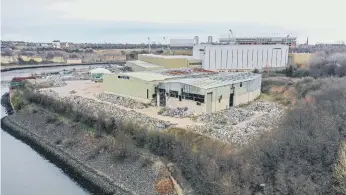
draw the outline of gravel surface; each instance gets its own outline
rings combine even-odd
[[[61,87],[66,85],[66,84],[59,75],[49,75],[51,76],[46,76],[46,77],[41,79],[37,79],[34,81],[36,86],[39,88],[56,87]]]
[[[162,108],[158,113],[159,115],[175,117],[176,118],[184,118],[194,116],[194,112],[190,110],[188,110],[188,107],[179,107],[174,109],[166,108]]]
[[[198,122],[206,124],[201,126],[190,127],[192,130],[206,134],[223,141],[230,142],[235,144],[244,145],[248,143],[252,140],[256,138],[262,133],[271,129],[277,126],[280,120],[284,113],[284,108],[280,105],[276,103],[264,101],[256,101],[248,105],[240,107],[233,107],[227,110],[222,111],[214,113],[200,115],[196,119],[197,123]]]
[[[127,98],[115,95],[113,94],[101,93],[95,96],[102,101],[105,101],[116,104],[129,108],[134,109],[142,109],[147,107],[142,103],[129,98]]]

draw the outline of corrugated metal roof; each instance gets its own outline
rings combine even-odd
[[[121,73],[121,74],[136,78],[147,81],[163,81],[169,79],[176,78],[197,77],[202,77],[203,75],[218,74],[217,72],[194,68],[182,68],[178,69],[171,69],[155,70],[151,71],[131,72]]]
[[[163,81],[167,79],[172,78],[171,76],[164,75],[157,73],[148,71],[144,71],[142,72],[130,72],[122,73],[122,74],[139,79],[146,81]]]
[[[140,66],[146,68],[150,68],[163,67],[155,64],[154,64],[138,60],[134,61],[129,61],[127,62],[138,66]]]
[[[207,89],[214,88],[222,86],[229,85],[236,83],[252,80],[261,76],[260,74],[256,74],[249,72],[236,73],[232,72],[233,73],[230,72],[226,73],[222,73],[215,75],[211,75],[201,78],[189,78],[177,79],[164,82],[167,83],[181,83],[193,86],[204,89]]]

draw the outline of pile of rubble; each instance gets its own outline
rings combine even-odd
[[[189,111],[187,107],[179,107],[174,109],[166,108],[162,108],[158,113],[159,115],[175,117],[176,118],[183,118],[190,117],[194,115],[194,112],[190,110]]]
[[[263,101],[257,101],[242,107],[233,107],[227,110],[209,114],[203,114],[197,117],[196,120],[205,125],[190,127],[190,129],[198,132],[203,133],[223,141],[229,142],[240,145],[244,145],[248,143],[252,140],[256,138],[264,132],[270,130],[278,126],[280,120],[284,113],[284,108],[280,105],[276,103]]]
[[[236,107],[232,107],[227,110],[225,110],[218,112],[206,114],[203,114],[197,117],[196,120],[197,122],[208,123],[218,124],[225,125],[235,125],[247,119],[255,114],[252,110],[241,108]]]
[[[51,75],[41,79],[36,79],[35,81],[35,85],[37,88],[41,88],[58,87],[62,87],[66,85],[66,84],[61,78],[59,75]]]
[[[128,111],[120,108],[114,105],[104,102],[95,101],[95,100],[73,95],[63,97],[58,95],[54,91],[46,90],[40,93],[43,93],[50,96],[54,97],[54,98],[73,105],[73,109],[78,110],[82,112],[89,113],[93,113],[97,117],[108,118],[113,117],[117,121],[121,122],[128,121],[147,129],[158,129],[160,130],[165,129],[171,125],[171,123],[166,121],[161,120],[150,117],[144,114],[139,113],[135,111]]]
[[[101,94],[97,94],[96,97],[101,100],[104,101],[120,105],[128,108],[135,109],[142,109],[147,107],[142,103],[129,98],[127,98],[115,95],[114,94],[100,93]]]

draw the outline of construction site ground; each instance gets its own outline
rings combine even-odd
[[[104,94],[102,83],[98,83],[88,80],[76,80],[72,81],[65,81],[66,85],[65,86],[46,88],[40,90],[51,90],[64,97],[77,96],[109,104],[113,106],[130,112],[132,111],[143,114],[149,117],[171,123],[173,126],[190,130],[215,138],[222,141],[244,145],[254,138],[258,137],[262,133],[271,129],[277,126],[277,124],[284,112],[284,108],[276,103],[268,101],[257,100],[245,106],[237,107],[231,107],[230,109],[214,113],[205,114],[184,118],[168,116],[165,116],[158,114],[162,107],[148,106],[138,109],[135,107],[130,108],[126,106],[99,99],[100,94]]]

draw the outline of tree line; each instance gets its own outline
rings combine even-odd
[[[152,153],[161,156],[174,163],[181,169],[183,175],[192,186],[197,194],[285,194],[346,194],[346,169],[341,160],[342,146],[346,139],[346,78],[326,78],[312,80],[310,85],[301,85],[302,99],[308,95],[315,99],[310,102],[302,101],[288,113],[281,125],[277,129],[262,136],[255,142],[243,148],[236,148],[182,129],[170,129],[166,131],[155,131],[146,129],[126,120],[118,120],[101,112],[97,117],[88,111],[50,97],[27,90],[23,94],[27,102],[37,104],[94,128],[95,134],[100,137],[105,134],[115,136],[123,134],[131,140],[136,147],[149,149]],[[308,88],[312,85],[316,86],[315,82],[319,83],[317,88]]]

